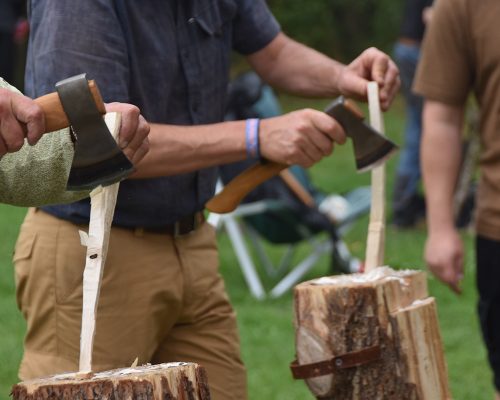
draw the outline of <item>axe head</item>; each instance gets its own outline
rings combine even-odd
[[[353,102],[341,96],[335,100],[326,108],[325,112],[338,121],[345,131],[347,136],[352,139],[356,163],[356,168],[358,172],[364,172],[370,170],[386,161],[398,148],[394,143],[365,123],[363,114]]]
[[[109,131],[102,117],[95,100],[89,89],[89,84],[84,73],[61,81],[56,84],[56,89],[65,113],[75,136],[75,151],[67,186],[67,190],[90,190],[100,185],[105,186],[115,183],[125,178],[134,171],[134,167],[118,146],[115,140]]]

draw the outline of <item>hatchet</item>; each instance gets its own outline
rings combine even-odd
[[[90,190],[100,185],[106,186],[119,181],[125,178],[134,171],[134,167],[118,146],[107,127],[102,115],[106,113],[105,107],[97,85],[93,80],[88,81],[84,73],[58,82],[55,86],[56,92],[45,95],[34,100],[42,109],[45,115],[46,132],[56,131],[70,126],[75,136],[74,149],[74,155],[67,185],[67,190]]]
[[[397,148],[394,143],[365,123],[363,113],[353,101],[340,96],[327,107],[325,112],[339,122],[348,137],[352,139],[357,171],[362,172],[368,171],[381,164],[387,160]],[[233,211],[247,194],[257,186],[286,169],[288,165],[265,160],[263,162],[256,164],[244,171],[225,186],[222,191],[207,202],[206,207],[210,212],[225,213]]]

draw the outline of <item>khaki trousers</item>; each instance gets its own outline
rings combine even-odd
[[[212,397],[217,400],[246,399],[246,373],[241,360],[235,314],[229,302],[222,279],[218,272],[218,258],[214,229],[206,223],[193,233],[176,238],[165,234],[156,234],[118,228],[112,228],[98,307],[92,369],[98,371],[130,366],[137,356],[140,364],[182,361],[199,363],[207,369]],[[27,322],[24,353],[19,372],[20,378],[24,380],[52,374],[78,370],[82,299],[82,280],[86,249],[80,243],[78,229],[88,229],[54,217],[40,210],[30,209],[21,228],[14,255],[17,302]]]

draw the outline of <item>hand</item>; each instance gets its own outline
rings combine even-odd
[[[148,137],[150,130],[150,126],[140,112],[139,108],[133,105],[122,103],[110,103],[106,105],[106,112],[117,112],[121,113],[121,125],[119,135],[119,145],[125,154],[134,165],[138,164],[142,160],[149,150],[149,142]]]
[[[261,157],[289,165],[297,164],[307,168],[333,152],[334,143],[343,144],[346,140],[345,132],[337,122],[326,114],[320,111],[309,109],[304,109],[277,117],[262,120],[259,135]]]
[[[24,139],[27,138],[30,145],[36,144],[44,132],[45,124],[45,119],[42,109],[30,98],[6,89],[0,89],[0,157],[9,152],[15,152],[21,149],[24,143]]]
[[[431,6],[427,7],[425,7],[422,13],[422,20],[426,25],[430,23],[432,19],[433,13],[433,7]]]
[[[463,278],[463,260],[464,254],[463,245],[458,233],[454,228],[449,230],[435,234],[431,233],[428,238],[425,247],[425,260],[432,273],[440,280],[445,283],[457,294],[461,293],[460,283]]]
[[[381,108],[386,112],[399,89],[400,85],[399,71],[396,65],[389,56],[377,49],[373,47],[366,50],[352,62],[349,65],[345,66],[339,76],[337,83],[338,90],[344,95],[359,100],[367,101],[367,85],[369,81],[376,81],[380,89],[379,94],[380,98]]]

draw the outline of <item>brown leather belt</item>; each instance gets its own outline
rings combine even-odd
[[[205,221],[204,212],[200,211],[193,214],[183,217],[174,223],[155,227],[138,227],[130,228],[139,233],[144,232],[159,234],[165,234],[170,235],[175,237],[185,235],[190,233],[194,231],[200,227]]]

